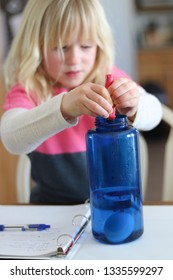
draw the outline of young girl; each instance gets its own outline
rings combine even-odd
[[[112,65],[114,58],[114,46],[111,31],[106,19],[103,9],[98,0],[29,0],[25,9],[22,22],[18,33],[13,43],[5,64],[5,78],[8,91],[4,106],[5,111],[1,120],[1,135],[4,145],[11,153],[18,154],[26,153],[30,157],[32,169],[32,177],[37,184],[32,192],[30,201],[35,203],[72,204],[83,203],[89,196],[87,177],[85,151],[86,153],[85,134],[94,124],[94,117],[99,115],[107,118],[112,111],[112,106],[116,107],[117,112],[127,115],[129,120],[136,128],[146,130],[152,129],[160,122],[162,114],[161,105],[155,97],[147,93],[119,69]],[[112,73],[114,81],[107,90],[104,86],[106,73]]]

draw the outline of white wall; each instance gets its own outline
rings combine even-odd
[[[105,10],[107,17],[112,29],[114,36],[116,44],[116,59],[115,64],[127,73],[133,78],[136,79],[137,74],[136,73],[136,23],[135,25],[136,14],[134,0],[100,0]]]

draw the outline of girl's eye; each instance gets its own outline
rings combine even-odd
[[[93,47],[90,45],[81,45],[81,48],[86,49]]]
[[[57,45],[55,48],[54,46],[54,51],[63,51],[67,50],[68,47],[66,46],[58,47]]]

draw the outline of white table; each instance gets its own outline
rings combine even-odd
[[[102,244],[94,239],[89,228],[79,242],[81,246],[72,254],[68,256],[74,259],[89,259],[123,260],[162,260],[166,259],[173,260],[173,206],[165,206],[143,206],[144,218],[144,232],[142,236],[138,239],[132,242],[124,244],[118,245],[108,245]]]
[[[66,259],[83,260],[99,260],[103,259],[110,260],[150,260],[173,260],[173,205],[146,205],[143,207],[144,217],[144,234],[138,239],[129,243],[118,245],[111,245],[103,244],[94,239],[91,232],[91,225],[89,224],[86,230],[66,257]],[[63,214],[67,213],[69,207],[55,206],[13,206],[0,206],[0,224],[16,222],[17,223],[35,223],[36,221],[53,224],[57,218],[63,221]]]

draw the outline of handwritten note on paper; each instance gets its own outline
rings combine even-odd
[[[35,232],[24,232],[20,231],[16,232],[5,231],[0,233],[0,255],[4,255],[17,256],[39,256],[48,254],[52,253],[56,251],[57,243],[57,237],[61,231],[56,228],[54,228],[43,232],[33,231]]]

